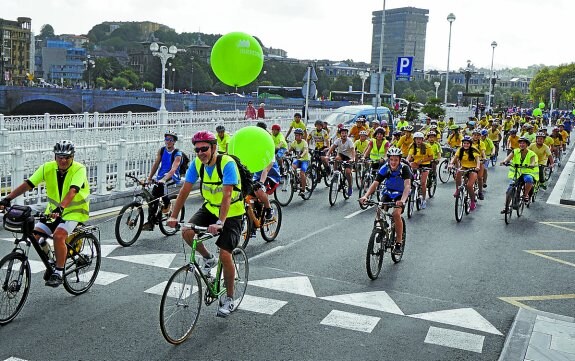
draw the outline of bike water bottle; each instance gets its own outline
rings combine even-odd
[[[52,250],[49,243],[47,242],[45,238],[41,237],[39,241],[39,244],[45,254],[48,256],[49,260],[53,260],[54,259]]]

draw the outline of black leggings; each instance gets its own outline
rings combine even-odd
[[[159,199],[160,197],[165,205],[169,204],[170,201],[167,195],[167,184],[163,183],[156,183],[153,187],[151,193],[153,197],[154,201],[149,203],[148,216],[148,220],[154,219],[158,209]]]

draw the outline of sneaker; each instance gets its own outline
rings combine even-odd
[[[479,200],[484,200],[484,196],[483,192],[479,192],[478,196]]]
[[[274,210],[271,208],[269,208],[265,210],[265,219],[268,220],[268,221],[273,219],[274,215]]]
[[[142,227],[142,230],[145,231],[153,231],[154,229],[154,225],[153,221],[149,221],[145,223],[144,223]]]
[[[213,256],[209,259],[202,257],[204,261],[204,265],[201,270],[204,276],[210,276],[211,269],[215,267],[217,264],[217,259]]]
[[[300,197],[305,198],[305,193],[302,191],[300,191],[299,194]]]
[[[470,211],[472,211],[476,209],[476,204],[475,202],[471,202],[470,205]]]
[[[352,197],[351,196],[353,192],[353,187],[348,187],[347,193],[348,197]]]
[[[456,190],[453,195],[453,197],[457,198],[459,195],[459,189],[456,189]]]
[[[508,213],[508,209],[506,208],[504,208],[501,212],[500,210],[500,214],[504,214]]]
[[[544,189],[542,190],[547,190],[547,185],[544,183],[543,182],[540,186],[540,188]]]
[[[422,199],[420,204],[420,208],[423,209],[427,208],[426,207],[426,200],[424,200]]]
[[[228,296],[223,296],[225,297],[220,298],[219,305],[219,307],[217,311],[217,317],[221,317],[225,318],[226,317],[232,312],[235,310],[234,302],[233,298]]]
[[[483,185],[483,188],[487,188],[487,184],[485,182]]]
[[[62,276],[56,273],[52,273],[48,279],[45,283],[46,286],[52,287],[54,288],[60,286],[63,282]]]
[[[393,254],[397,255],[401,255],[402,253],[402,244],[399,243],[395,243],[394,247],[392,251]]]
[[[162,214],[165,215],[169,215],[170,211],[170,207],[171,209],[170,205],[165,206],[167,207],[162,207]]]

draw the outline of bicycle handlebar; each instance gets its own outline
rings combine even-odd
[[[365,204],[370,206],[374,205],[378,205],[380,207],[386,207],[401,208],[401,206],[398,206],[397,207],[396,202],[386,202],[378,201],[366,200]]]
[[[208,227],[199,226],[192,223],[184,222],[178,222],[176,225],[176,229],[178,229],[178,230],[182,227],[188,228],[193,230],[197,233],[208,233]]]

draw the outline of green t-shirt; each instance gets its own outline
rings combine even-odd
[[[294,140],[290,145],[290,151],[293,150],[298,158],[300,159],[298,160],[308,161],[310,160],[310,156],[307,142],[303,140],[302,139],[300,143],[298,143]],[[304,154],[303,158],[301,155]]]

